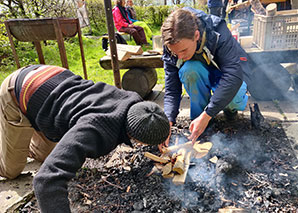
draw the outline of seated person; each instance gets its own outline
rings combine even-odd
[[[149,45],[146,38],[144,30],[142,27],[134,25],[129,19],[128,16],[127,12],[124,6],[125,6],[125,0],[116,0],[116,5],[113,9],[112,12],[115,25],[116,29],[120,32],[124,32],[129,34],[133,36],[134,40],[135,41],[137,45]]]
[[[148,25],[144,22],[142,21],[138,21],[136,17],[136,12],[133,7],[133,0],[127,0],[126,3],[126,9],[128,13],[129,20],[133,22],[133,24],[139,26],[143,27],[143,29],[144,29],[147,40],[150,40],[152,37],[152,32]]]

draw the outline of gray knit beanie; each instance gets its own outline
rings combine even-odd
[[[131,106],[129,110],[127,115],[126,126],[126,130],[129,135],[133,138],[143,143],[151,145],[157,145],[165,141],[169,134],[170,129],[169,122],[161,107],[157,104],[153,102],[149,101],[144,101],[135,104]]]

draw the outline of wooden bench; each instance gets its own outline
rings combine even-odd
[[[127,33],[123,32],[118,32],[117,30],[116,34],[117,33],[124,37],[125,39],[125,36],[129,36],[129,40],[131,40],[131,35]],[[108,35],[104,35],[100,38],[104,39],[102,38],[109,39],[109,36]]]

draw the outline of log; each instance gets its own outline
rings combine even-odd
[[[146,152],[145,151],[144,156],[152,160],[157,162],[162,163],[164,164],[169,162],[169,160],[158,156],[148,152]]]
[[[185,167],[185,156],[187,152],[186,148],[183,148],[178,151],[175,163],[173,167],[173,171],[177,172],[178,174],[182,174],[186,171],[184,171]]]
[[[184,173],[180,175],[180,174],[175,175],[173,179],[174,180],[172,180],[175,185],[179,185],[184,184],[186,178],[190,163],[190,159],[192,154],[192,151],[188,151],[185,156],[184,165],[185,165],[184,169]]]
[[[129,59],[123,62],[121,61],[119,61],[119,68],[122,69],[126,69],[134,67],[154,68],[163,68],[163,62],[161,59],[162,56],[160,55],[148,56],[136,55],[132,55]],[[109,56],[105,56],[100,59],[100,66],[104,69],[108,70],[112,69],[111,62],[111,57]]]
[[[150,93],[157,82],[157,74],[155,69],[151,68],[132,68],[126,72],[125,73],[122,78],[122,88],[126,90],[133,91],[137,92],[142,98],[144,98]]]

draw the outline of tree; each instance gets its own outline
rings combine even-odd
[[[60,1],[54,0],[1,0],[0,4],[5,12],[7,13],[9,18],[29,18],[52,17],[69,17],[73,16],[73,5],[70,1],[66,0],[58,0]]]

